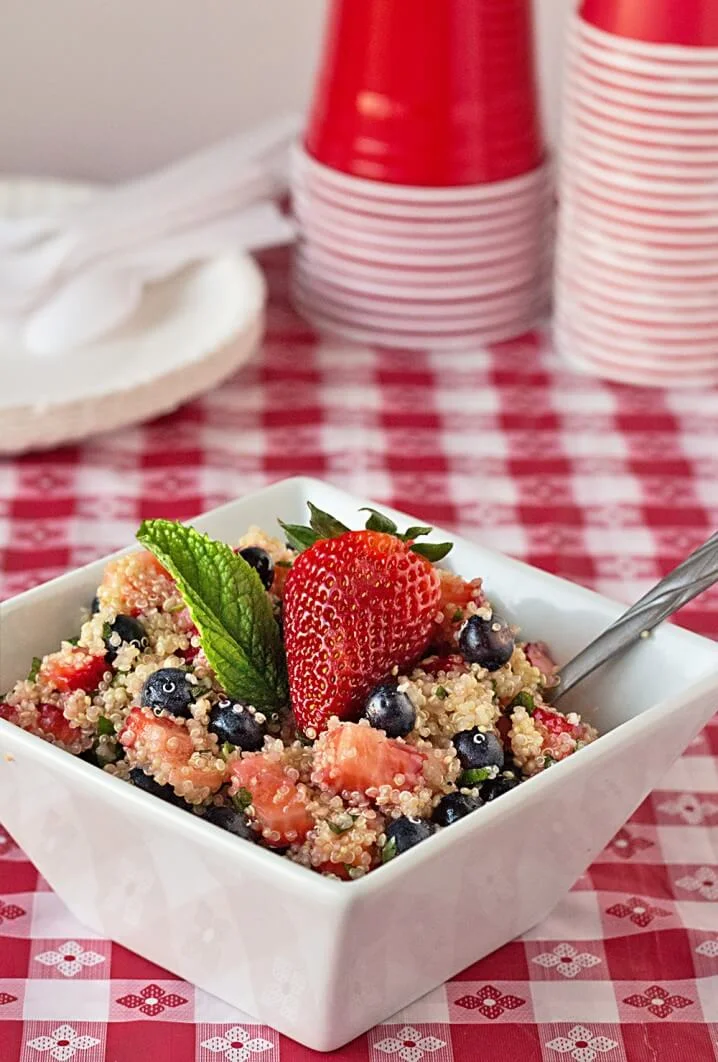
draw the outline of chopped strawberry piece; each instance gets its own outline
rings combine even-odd
[[[271,592],[277,597],[282,599],[284,594],[287,578],[291,569],[290,564],[276,564],[274,571],[274,576],[271,588]]]
[[[557,672],[557,666],[551,657],[549,648],[545,643],[540,642],[527,643],[524,647],[524,652],[530,664],[535,667],[546,677],[551,677]]]
[[[470,602],[474,602],[479,607],[484,601],[481,579],[476,579],[470,582],[466,581],[460,576],[444,569],[438,569],[441,587],[440,609],[447,612],[458,608],[465,609]]]
[[[438,569],[441,588],[441,594],[438,613],[440,620],[432,632],[432,644],[438,651],[450,651],[456,647],[456,637],[467,616],[467,607],[471,602],[478,607],[485,603],[482,588],[482,580],[478,579],[468,582],[456,574],[442,569]]]
[[[77,742],[81,735],[80,730],[71,726],[70,722],[66,719],[61,708],[52,704],[41,703],[38,707],[38,714],[34,729],[39,731],[46,736],[50,736],[65,745],[71,745]]]
[[[178,655],[188,663],[190,663],[194,661],[201,650],[199,646],[194,646],[190,645],[187,649],[182,650],[178,650]]]
[[[169,717],[156,717],[150,712],[137,707],[131,710],[119,735],[119,741],[125,747],[134,750],[139,757],[149,760],[153,754],[160,754],[166,763],[176,765],[186,762],[194,751],[194,745],[187,729]]]
[[[223,783],[225,771],[224,764],[209,750],[202,752],[196,749],[188,729],[175,719],[168,717],[155,717],[150,710],[136,707],[131,710],[119,735],[119,742],[131,752],[131,759],[134,764],[142,767],[153,776],[162,775],[161,784],[168,783],[176,789],[189,781],[193,790],[206,790],[216,792]]]
[[[430,675],[436,676],[440,671],[448,672],[453,671],[465,672],[469,670],[468,666],[464,658],[459,655],[452,655],[443,656],[435,655],[427,658],[420,663],[421,669]]]
[[[392,534],[371,531],[345,532],[335,538],[323,539],[299,555],[287,577],[284,598],[284,630],[292,705],[300,729],[322,731],[331,716],[356,719],[370,690],[389,675],[395,665],[401,670],[415,662],[428,647],[440,598],[440,579],[433,565]]]
[[[307,808],[307,793],[305,787],[297,784],[294,777],[282,763],[264,753],[259,753],[233,762],[230,768],[232,779],[231,791],[235,793],[240,789],[246,789],[251,795],[255,821],[261,830],[264,841],[269,847],[284,847],[294,843],[301,843],[315,824]]]
[[[508,747],[510,743],[509,740],[509,734],[512,725],[510,719],[505,716],[500,716],[496,722],[496,728],[503,743]]]
[[[73,647],[69,650],[64,650],[46,656],[42,662],[38,675],[39,679],[62,693],[80,689],[89,692],[97,688],[105,672],[108,668],[104,656],[93,655],[83,648]]]
[[[316,871],[325,875],[331,874],[339,878],[343,881],[351,881],[348,867],[341,863],[333,863],[330,861],[326,861],[316,867]]]
[[[382,732],[361,724],[344,723],[324,733],[316,743],[312,781],[331,793],[365,793],[386,786],[399,790],[413,790],[422,782],[425,754],[411,746],[389,738]]]
[[[4,703],[0,703],[0,718],[12,723],[17,723],[18,717],[17,709],[12,705],[2,702]]]
[[[559,712],[539,707],[534,710],[533,715],[534,722],[544,727],[549,734],[555,735],[568,734],[573,736],[575,732],[575,728],[574,724],[570,723],[564,715]]]
[[[98,589],[98,598],[101,606],[111,608],[116,612],[135,616],[153,607],[161,608],[168,599],[177,593],[176,582],[150,551],[134,551],[108,563],[104,572],[102,582]]]

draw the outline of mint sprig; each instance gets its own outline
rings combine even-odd
[[[152,552],[173,577],[199,631],[203,649],[221,685],[229,697],[265,709],[273,709],[285,706],[289,699],[284,652],[278,627],[267,595],[255,570],[226,544],[214,540],[190,527],[168,520],[149,520],[143,522],[137,534],[138,541]]]

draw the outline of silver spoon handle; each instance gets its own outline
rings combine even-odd
[[[544,694],[553,703],[612,657],[644,637],[658,625],[683,606],[718,581],[718,531],[630,608],[610,627],[558,672],[559,683]]]

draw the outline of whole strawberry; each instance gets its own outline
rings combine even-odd
[[[441,598],[441,582],[430,560],[444,555],[451,546],[413,545],[413,538],[431,529],[412,528],[402,537],[389,520],[373,512],[364,531],[351,531],[312,507],[312,530],[285,526],[291,542],[309,546],[295,561],[286,581],[283,616],[289,683],[293,710],[299,727],[309,735],[322,731],[332,715],[343,720],[357,718],[370,691],[397,667],[401,671],[415,662],[428,647]]]

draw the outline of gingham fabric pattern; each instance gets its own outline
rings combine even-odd
[[[273,291],[268,334],[261,356],[218,390],[160,421],[48,454],[31,455],[0,465],[0,580],[4,597],[124,545],[145,516],[185,518],[290,474],[314,474],[457,531],[625,601],[635,598],[718,526],[718,391],[669,393],[621,387],[571,375],[560,366],[543,332],[490,351],[448,356],[382,352],[317,338],[288,307],[283,254],[264,258]],[[516,1058],[554,1062],[718,1062],[718,719],[697,739],[548,920],[330,1057],[350,1062],[503,1062]],[[97,938],[73,918],[0,826],[0,1062],[139,1062],[299,1062],[320,1057],[117,945]],[[686,607],[680,621],[706,635],[718,636],[718,589]]]

